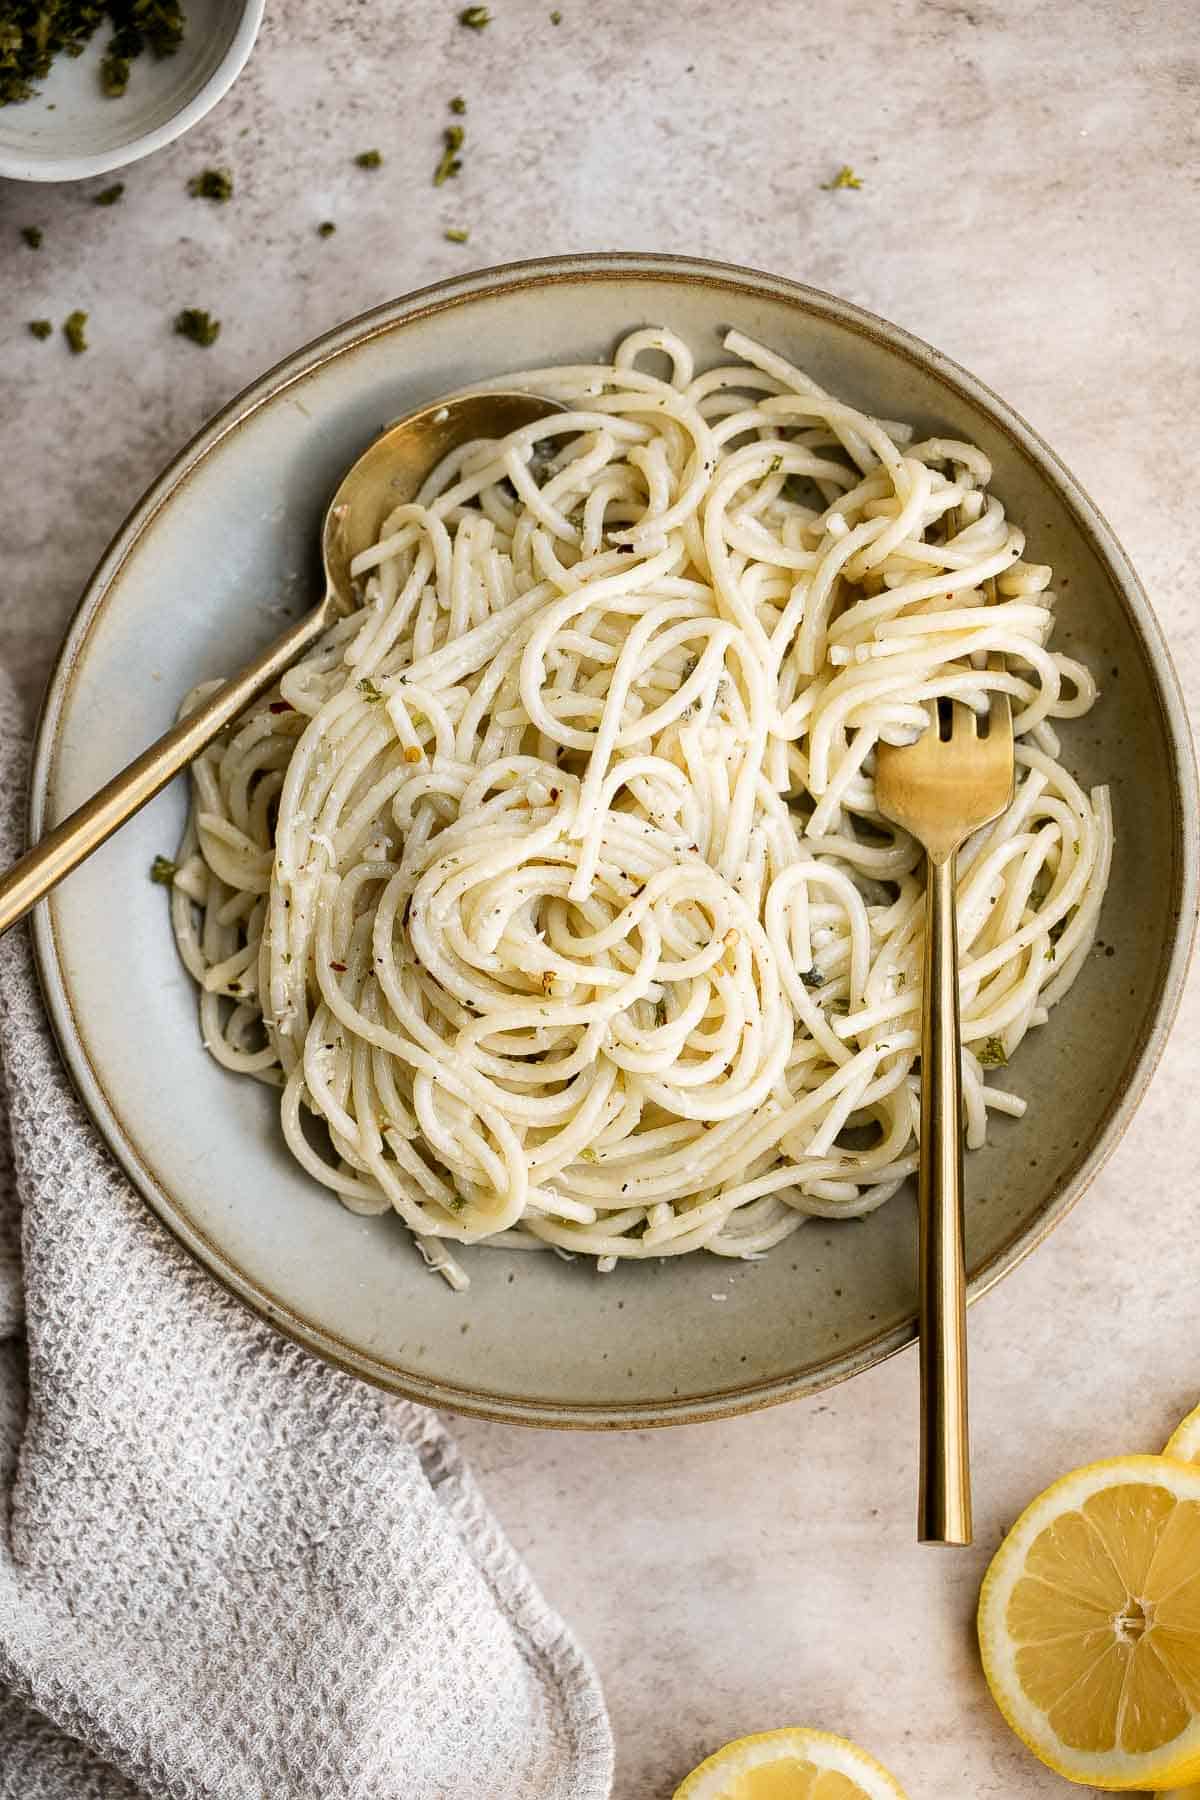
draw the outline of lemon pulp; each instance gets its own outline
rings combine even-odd
[[[822,1770],[806,1759],[790,1758],[786,1760],[747,1770],[726,1790],[727,1800],[865,1800],[865,1790],[856,1782],[836,1771]]]
[[[1133,1756],[1156,1750],[1181,1736],[1200,1712],[1200,1502],[1177,1497],[1161,1486],[1137,1483],[1103,1488],[1055,1519],[1034,1540],[1008,1602],[1006,1626],[1014,1646],[1016,1674],[1029,1699],[1042,1710],[1061,1743],[1078,1751],[1101,1753],[1117,1748]]]

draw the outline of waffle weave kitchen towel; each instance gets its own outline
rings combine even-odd
[[[436,1416],[380,1394],[277,1337],[198,1268],[139,1200],[98,1139],[59,1062],[43,1014],[24,927],[0,939],[0,1795],[5,1800],[352,1800],[604,1800],[611,1786],[611,1734],[593,1670],[500,1532]],[[0,858],[7,864],[20,848],[25,759],[23,722],[10,685],[0,676]]]

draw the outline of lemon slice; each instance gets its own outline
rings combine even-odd
[[[1008,1723],[1044,1763],[1069,1779],[1109,1789],[1170,1788],[1200,1779],[1200,1468],[1159,1457],[1131,1456],[1079,1468],[1049,1488],[1021,1516],[994,1557],[981,1591],[978,1622],[984,1670],[990,1689]]]
[[[844,1738],[807,1728],[791,1727],[741,1738],[724,1746],[695,1769],[677,1789],[673,1800],[907,1800],[896,1780],[872,1757]]]
[[[1164,1455],[1183,1462],[1192,1462],[1200,1460],[1200,1406],[1185,1417],[1170,1438],[1164,1449]],[[1200,1783],[1161,1792],[1156,1796],[1156,1800],[1200,1800]]]
[[[1170,1438],[1164,1449],[1164,1455],[1183,1462],[1200,1461],[1200,1407],[1197,1407],[1185,1417]]]

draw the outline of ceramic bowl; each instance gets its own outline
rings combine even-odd
[[[79,58],[59,56],[33,99],[0,108],[0,177],[32,181],[67,181],[88,178],[131,163],[175,140],[205,116],[227,92],[247,61],[261,24],[265,0],[187,0],[187,29],[177,52],[160,60],[147,53],[135,60],[126,93],[115,99],[103,95],[97,73],[110,32],[102,25]]]
[[[1044,443],[995,395],[936,351],[851,305],[771,276],[677,258],[621,255],[559,259],[470,275],[386,305],[299,351],[234,401],[166,470],[119,532],[88,587],[49,689],[34,768],[33,831],[63,816],[170,723],[180,695],[198,679],[231,671],[280,629],[280,612],[313,600],[321,515],[341,475],[386,421],[474,380],[545,362],[607,359],[617,338],[640,323],[670,323],[711,362],[730,323],[781,350],[836,393],[880,414],[978,443],[994,461],[996,492],[1028,533],[1031,557],[1054,564],[1061,593],[1057,642],[1097,670],[1104,693],[1093,713],[1063,730],[1066,762],[1082,780],[1113,785],[1117,850],[1096,951],[1048,1027],[1028,1036],[1005,1079],[1030,1100],[1024,1120],[993,1119],[989,1147],[967,1158],[967,1246],[973,1295],[980,1294],[1045,1237],[1109,1156],[1145,1089],[1179,998],[1196,907],[1196,775],[1176,679],[1143,591],[1102,517]],[[396,1219],[354,1217],[300,1171],[282,1146],[273,1092],[224,1072],[201,1049],[193,988],[175,953],[163,891],[146,878],[152,857],[177,845],[187,800],[179,781],[61,887],[35,919],[40,972],[64,1054],[101,1131],[152,1207],[201,1261],[260,1313],[309,1348],[387,1388],[436,1406],[543,1425],[628,1426],[719,1416],[807,1393],[863,1370],[915,1336],[914,1204],[902,1193],[864,1222],[812,1222],[759,1263],[731,1263],[703,1253],[596,1274],[589,1263],[478,1248],[465,1253],[472,1289],[457,1296],[426,1271]]]

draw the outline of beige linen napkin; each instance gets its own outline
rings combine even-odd
[[[611,1735],[593,1670],[499,1531],[435,1415],[385,1397],[275,1336],[199,1269],[151,1215],[101,1145],[50,1042],[23,927],[0,939],[0,1795],[5,1800],[193,1800],[604,1800],[611,1783]],[[0,863],[11,861],[21,842],[25,759],[22,722],[10,684],[0,675]]]

